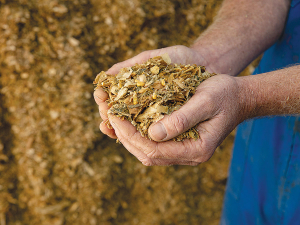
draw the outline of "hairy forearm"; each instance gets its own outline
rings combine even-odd
[[[253,76],[249,76],[236,78],[239,82],[240,90],[240,99],[243,111],[246,119],[255,117],[275,115],[291,115],[296,114],[300,115],[300,66],[294,66],[280,70],[262,74]]]
[[[283,30],[289,7],[290,1],[286,0],[225,0],[219,12],[215,21],[195,42],[191,47],[198,51],[206,61],[206,65],[214,72],[227,74],[236,75],[279,38]]]

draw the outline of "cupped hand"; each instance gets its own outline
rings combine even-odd
[[[113,138],[118,138],[123,145],[145,165],[172,165],[176,164],[185,165],[197,165],[208,160],[227,135],[241,122],[247,118],[242,85],[242,78],[235,78],[228,75],[217,75],[208,79],[199,85],[195,94],[189,101],[178,110],[169,115],[165,116],[162,120],[150,126],[149,131],[152,140],[144,138],[129,121],[121,120],[114,116],[107,116],[108,107],[105,101],[108,96],[103,90],[97,89],[94,93],[95,100],[99,106],[99,110],[103,121],[100,125],[100,128],[103,133]],[[126,61],[116,64],[106,72],[112,74],[118,73],[121,68],[135,65],[137,63],[142,63],[155,56],[161,55],[167,52],[174,63],[206,65],[205,61],[195,50],[182,46],[176,46],[162,49],[144,52]],[[170,139],[177,136],[197,124],[197,129],[200,137],[198,140],[188,139],[181,142],[176,142]],[[109,129],[105,123],[109,119],[113,129]],[[206,68],[210,72],[216,72],[210,68]]]
[[[111,67],[107,72],[109,74],[117,74],[121,68],[128,67],[132,66],[138,63],[142,63],[146,62],[150,58],[157,56],[159,56],[167,52],[173,63],[184,64],[191,64],[206,65],[205,59],[196,51],[194,49],[179,45],[180,46],[175,46],[154,50],[145,51],[134,57],[125,61],[118,63]],[[106,93],[101,89],[96,89],[94,93],[94,98],[98,106],[100,115],[103,120],[100,126],[100,130],[105,134],[112,138],[117,138],[114,129],[109,129],[106,124],[108,119],[107,112],[109,108],[106,102],[105,102],[108,97],[107,93]],[[207,68],[209,72],[216,72],[210,70],[210,68]]]
[[[235,78],[228,75],[217,75],[212,77],[200,84],[194,96],[184,105],[180,109],[165,117],[157,123],[151,125],[149,129],[149,133],[153,141],[142,137],[138,131],[127,121],[123,121],[116,117],[110,115],[109,119],[120,142],[145,165],[197,165],[208,160],[227,135],[242,121],[247,118],[242,93],[240,82],[240,78]],[[188,139],[181,142],[176,142],[170,139],[187,130],[196,125],[200,137],[198,140]]]
[[[237,78],[226,75],[217,75],[212,77],[200,84],[194,96],[184,105],[178,111],[174,111],[171,115],[166,116],[161,120],[150,126],[149,131],[150,137],[154,140],[150,140],[143,137],[130,122],[121,120],[114,116],[109,116],[109,120],[113,127],[116,136],[123,145],[145,165],[197,165],[208,160],[213,154],[215,150],[229,133],[241,122],[247,118],[247,113],[242,82],[242,78]],[[176,142],[170,139],[196,125],[200,138],[197,140],[187,139],[182,142]]]

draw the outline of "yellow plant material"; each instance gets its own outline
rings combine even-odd
[[[146,63],[145,63],[121,69],[117,75],[113,75],[107,74],[103,71],[98,74],[94,82],[96,86],[94,89],[101,88],[109,95],[107,102],[110,108],[108,113],[129,121],[135,126],[142,136],[150,138],[148,134],[148,129],[151,124],[160,120],[166,115],[170,114],[174,111],[179,109],[183,105],[193,96],[199,84],[210,77],[214,75],[205,71],[205,66],[189,65],[180,65],[172,63],[170,57],[166,54],[149,59]],[[181,141],[187,138],[199,139],[199,136],[195,126],[189,130],[174,138],[175,141]]]

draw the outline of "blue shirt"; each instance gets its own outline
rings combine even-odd
[[[221,221],[222,225],[264,224],[265,225],[291,225],[300,224],[300,118],[296,116],[279,116],[275,117],[267,117],[245,121],[238,127],[224,200],[223,211]],[[300,0],[292,0],[290,10],[284,32],[281,38],[271,47],[265,52],[260,64],[253,73],[258,74],[283,68],[300,62]]]

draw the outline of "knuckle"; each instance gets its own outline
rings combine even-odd
[[[101,119],[103,120],[107,120],[108,119],[108,115],[106,114],[101,113],[103,112],[99,112],[100,114]]]
[[[148,154],[147,152],[147,157],[149,157],[151,159],[162,158],[162,154],[160,153],[159,146],[161,145],[157,144],[156,143],[155,148],[152,148]]]
[[[101,103],[98,107],[99,112],[106,114],[108,113],[109,108],[107,104],[108,103]]]
[[[101,90],[97,90],[97,94],[96,92],[93,93],[95,101],[98,105],[106,101],[108,97],[108,96],[105,92]]]
[[[144,166],[153,166],[154,165],[152,161],[149,159],[145,159],[141,160],[141,161]]]
[[[149,157],[151,159],[157,158],[157,154],[155,150],[151,150],[149,151],[151,152],[147,153],[147,157]]]

